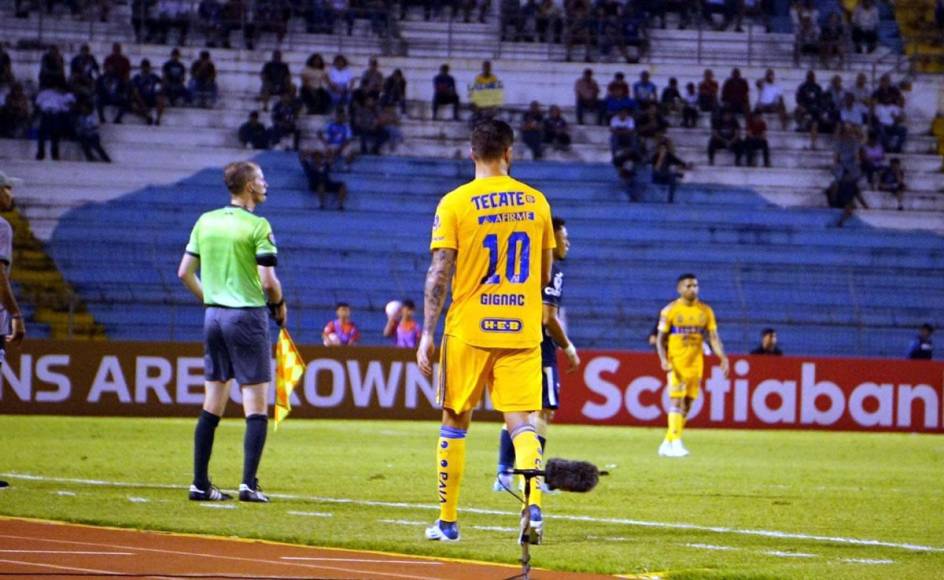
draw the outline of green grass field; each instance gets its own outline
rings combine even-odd
[[[552,426],[548,456],[588,459],[613,471],[591,495],[561,494],[546,498],[546,543],[533,549],[535,566],[554,569],[679,578],[944,578],[944,438],[934,436],[808,432],[687,431],[686,442],[693,455],[683,459],[661,459],[655,453],[663,432],[653,429]],[[428,422],[288,420],[277,433],[271,432],[259,476],[265,489],[276,497],[270,505],[233,504],[236,509],[214,510],[186,500],[184,487],[190,481],[193,419],[121,419],[0,416],[0,469],[13,486],[0,492],[0,514],[129,527],[263,538],[316,545],[368,549],[513,563],[517,559],[515,502],[510,496],[491,492],[498,426],[487,423],[472,425],[461,507],[503,512],[461,514],[462,540],[458,545],[424,541],[421,528],[436,518],[433,462],[438,426]],[[217,433],[211,476],[223,489],[234,489],[240,478],[243,421],[224,420]],[[67,479],[132,483],[138,485],[92,485]],[[861,545],[840,539],[876,540],[896,545]],[[785,533],[784,537],[748,533],[757,530]],[[930,550],[906,549],[907,544],[934,547]],[[31,480],[13,474],[40,476]]]

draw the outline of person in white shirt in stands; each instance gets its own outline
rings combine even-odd
[[[764,78],[759,80],[757,84],[758,88],[758,97],[754,112],[755,114],[774,113],[779,116],[781,123],[782,129],[786,130],[789,119],[783,97],[784,92],[781,86],[776,82],[774,71],[768,68]]]
[[[862,129],[867,120],[868,114],[868,109],[856,101],[853,93],[845,93],[842,105],[839,110],[841,122],[854,125]]]
[[[51,156],[53,160],[59,160],[59,140],[65,136],[69,123],[69,116],[75,101],[74,95],[66,90],[65,86],[60,82],[56,83],[40,92],[36,98],[36,107],[40,114],[40,121],[38,137],[38,149],[36,155],[36,160],[43,160],[45,156],[45,144],[47,140],[51,140]]]
[[[907,133],[907,129],[904,125],[905,117],[901,107],[896,103],[877,103],[874,107],[875,129],[885,150],[891,153],[901,153]]]
[[[873,0],[864,0],[854,11],[852,17],[852,38],[856,48],[856,52],[861,53],[864,45],[868,53],[874,52],[878,39],[878,30],[880,18],[878,8]]]
[[[329,84],[328,91],[331,96],[334,107],[342,107],[346,105],[350,102],[353,74],[348,66],[348,62],[343,55],[337,55],[334,59],[332,65],[328,70],[328,74]]]
[[[618,114],[613,117],[610,122],[611,135],[610,142],[612,155],[616,156],[617,152],[624,149],[636,149],[636,144],[635,121],[629,114],[629,109],[624,107],[619,110]]]

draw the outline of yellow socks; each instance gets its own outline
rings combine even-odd
[[[437,491],[440,503],[440,520],[447,522],[456,522],[458,517],[457,511],[461,480],[463,474],[465,461],[465,430],[449,427],[442,425],[437,450]]]
[[[671,442],[681,438],[685,420],[683,415],[677,407],[672,407],[668,415],[668,430],[665,439]]]
[[[511,435],[515,450],[516,464],[516,469],[543,469],[543,463],[541,446],[533,426],[525,423],[512,430]],[[542,493],[540,485],[544,478],[535,478],[531,480],[530,505],[541,506]]]

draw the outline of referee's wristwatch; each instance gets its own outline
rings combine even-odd
[[[275,318],[276,314],[281,307],[285,304],[285,300],[283,295],[283,298],[277,303],[267,303],[267,306],[272,317]]]

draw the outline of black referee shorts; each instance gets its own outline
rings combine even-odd
[[[204,325],[205,363],[205,380],[223,382],[233,379],[241,385],[249,385],[270,382],[272,378],[271,359],[272,358],[268,319],[268,312],[266,308],[227,308],[211,306],[206,308]]]

